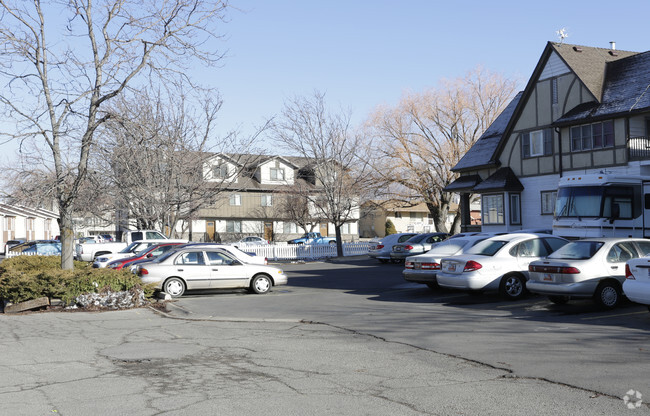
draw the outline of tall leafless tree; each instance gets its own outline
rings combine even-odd
[[[438,88],[433,88],[420,93],[406,94],[396,106],[379,108],[368,118],[365,131],[368,137],[373,139],[372,163],[374,168],[372,174],[377,193],[386,197],[406,202],[422,200],[426,203],[438,232],[449,232],[446,222],[453,194],[442,190],[457,177],[451,169],[504,109],[516,93],[516,82],[505,78],[499,74],[477,68],[462,78],[442,82]],[[454,232],[459,228],[460,216],[457,212],[452,228]]]
[[[212,132],[221,104],[218,94],[208,90],[200,92],[200,96],[190,100],[181,85],[158,89],[155,93],[146,91],[124,95],[109,108],[111,116],[101,130],[102,139],[96,146],[98,150],[92,164],[110,183],[109,191],[114,197],[116,211],[121,212],[139,227],[148,228],[161,228],[170,237],[177,234],[178,223],[187,231],[200,208],[216,203],[230,183],[209,181],[211,171],[204,166],[215,153],[229,154],[231,159],[239,157],[237,152],[250,153],[259,132],[242,140],[235,132],[219,138]]]
[[[3,58],[0,64],[0,100],[10,119],[16,122],[16,131],[7,133],[14,139],[34,138],[46,144],[56,179],[55,188],[62,242],[62,268],[73,268],[73,206],[87,174],[90,151],[95,141],[95,131],[110,118],[103,110],[109,102],[138,80],[138,76],[183,76],[185,70],[198,59],[207,64],[213,64],[221,58],[220,54],[209,48],[216,37],[216,23],[223,21],[228,5],[223,1],[193,0],[70,0],[48,1],[0,0],[0,41],[3,45]]]
[[[337,254],[343,256],[341,233],[342,224],[358,218],[359,198],[365,183],[366,172],[368,168],[367,158],[361,157],[366,146],[366,142],[351,126],[350,113],[345,111],[332,112],[327,107],[324,94],[317,91],[312,96],[295,98],[286,102],[282,113],[273,128],[275,138],[280,145],[289,151],[310,160],[311,164],[306,170],[306,179],[316,186],[305,196],[321,217],[334,225],[337,241]]]

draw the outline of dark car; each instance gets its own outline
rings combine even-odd
[[[15,239],[13,240],[8,240],[5,244],[3,254],[7,254],[7,251],[13,247],[23,243],[26,241],[24,240],[19,239]]]

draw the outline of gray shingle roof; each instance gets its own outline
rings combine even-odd
[[[510,167],[502,167],[490,176],[473,188],[473,191],[479,193],[494,191],[510,191],[519,192],[525,189]]]
[[[451,170],[455,172],[498,164],[496,154],[495,154],[502,137],[523,94],[523,92],[519,92],[502,112],[475,143]]]
[[[637,54],[637,52],[618,50],[612,51],[611,49],[590,47],[577,45],[562,44],[550,42],[550,45],[553,49],[565,62],[580,79],[586,87],[593,95],[596,100],[600,101],[603,95],[603,86],[605,78],[605,69],[606,63],[622,59]]]
[[[596,119],[610,117],[617,114],[647,111],[650,107],[650,51],[649,51],[612,62],[606,64],[605,78],[602,99],[600,103],[594,101],[577,106],[554,123],[558,125],[569,124],[577,122],[588,122]]]

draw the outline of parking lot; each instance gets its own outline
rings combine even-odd
[[[239,291],[195,291],[169,303],[165,313],[145,309],[100,313],[37,313],[0,317],[1,347],[0,401],[6,414],[113,415],[207,414],[250,415],[356,414],[389,415],[505,415],[650,414],[648,404],[635,395],[650,397],[650,387],[647,380],[650,315],[645,307],[628,303],[613,311],[604,312],[585,300],[557,306],[538,296],[507,303],[494,294],[471,294],[449,291],[435,292],[423,285],[408,283],[401,278],[402,265],[380,264],[362,257],[340,261],[280,265],[289,276],[289,284],[262,296]]]
[[[564,305],[551,304],[545,297],[532,296],[517,302],[505,301],[493,293],[477,294],[452,291],[433,291],[425,286],[406,282],[401,277],[402,265],[383,264],[364,259],[345,263],[314,263],[283,266],[289,277],[289,287],[277,287],[268,297],[257,297],[234,293],[224,293],[211,296],[199,294],[183,298],[171,306],[172,315],[184,316],[189,313],[232,319],[299,319],[327,324],[456,357],[460,357],[509,371],[513,376],[544,380],[621,398],[630,388],[650,395],[650,385],[647,376],[650,359],[650,314],[646,307],[628,302],[611,311],[601,310],[589,300],[576,300]]]

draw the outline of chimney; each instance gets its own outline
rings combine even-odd
[[[612,50],[616,50],[616,43],[617,42],[613,41],[608,42],[610,43],[610,49]]]

